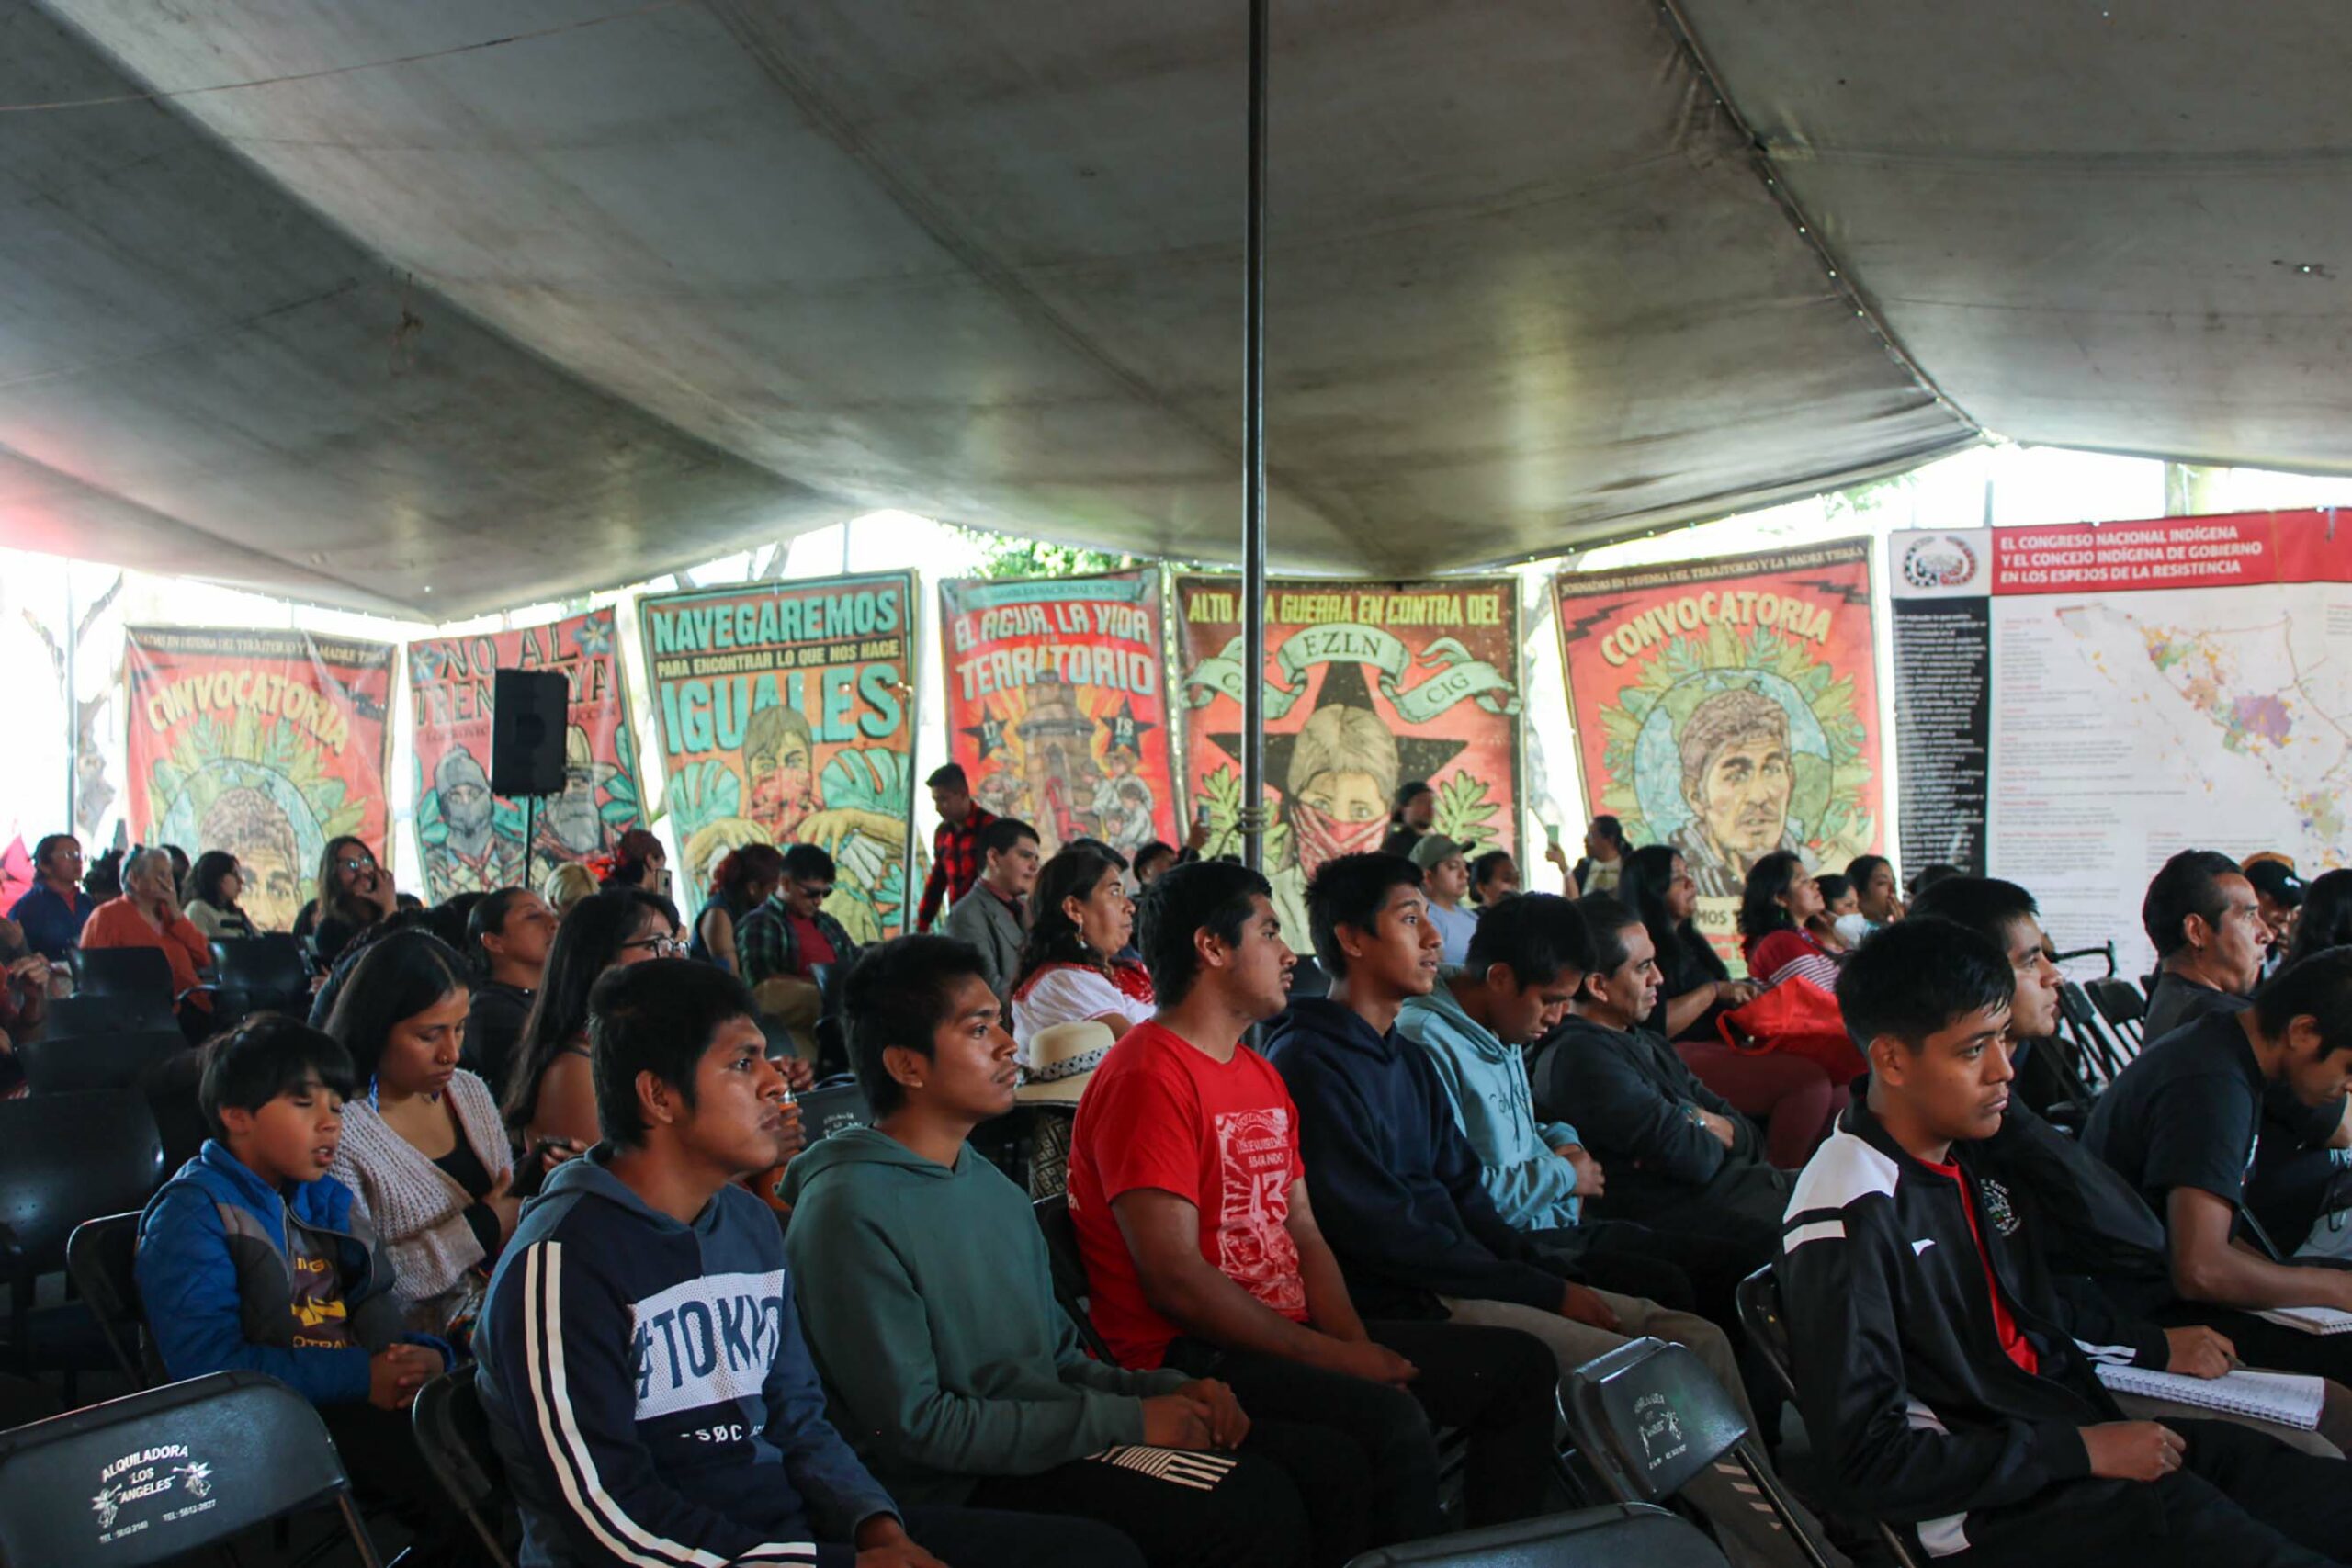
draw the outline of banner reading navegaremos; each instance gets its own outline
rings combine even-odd
[[[616,644],[614,611],[604,609],[542,626],[501,633],[419,640],[409,645],[408,677],[414,723],[416,818],[428,901],[525,883],[527,857],[531,882],[555,863],[607,852],[620,834],[641,824],[635,753]],[[564,789],[536,806],[536,841],[526,858],[524,837],[531,816],[521,804],[490,794],[494,674],[501,668],[563,673],[570,685]]]
[[[913,573],[897,572],[717,588],[641,600],[642,639],[659,719],[668,810],[673,816],[684,862],[681,874],[699,892],[710,866],[728,848],[752,840],[823,845],[835,858],[838,880],[827,908],[861,944],[898,931],[904,922],[913,736]]]
[[[1732,951],[1736,902],[1751,864],[1775,850],[1797,850],[1809,866],[1831,871],[1880,846],[1883,782],[1868,539],[1857,539],[1781,552],[1591,573],[1563,572],[1555,580],[1563,650],[1588,803],[1594,813],[1616,815],[1633,843],[1668,842],[1679,848],[1700,888],[1700,928]]]
[[[137,627],[127,631],[129,820],[140,841],[235,852],[244,883],[241,904],[261,930],[290,931],[330,839],[354,833],[388,857],[386,782],[393,646],[290,631]]]
[[[940,583],[949,754],[965,768],[979,804],[996,815],[1018,818],[1037,828],[1046,855],[1072,838],[1095,837],[1129,854],[1153,839],[1174,842],[1178,835],[1165,694],[1159,573],[1157,568],[1089,577],[1010,581],[963,579]]]
[[[1280,807],[1267,829],[1263,855],[1286,931],[1305,932],[1305,881],[1334,856],[1379,848],[1399,783],[1427,780],[1438,794],[1437,829],[1476,852],[1512,848],[1521,791],[1518,599],[1514,579],[1485,578],[1394,583],[1277,581],[1265,604],[1268,800]],[[1182,577],[1175,586],[1182,626],[1182,699],[1186,708],[1186,793],[1209,824],[1208,855],[1236,851],[1241,795],[1239,740],[1245,680],[1239,580],[1228,577]]]

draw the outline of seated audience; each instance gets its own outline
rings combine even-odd
[[[35,885],[9,908],[6,917],[22,928],[23,941],[30,951],[53,963],[64,963],[70,949],[78,943],[84,926],[98,906],[98,900],[80,886],[84,867],[81,842],[71,835],[54,834],[42,837],[36,844],[34,854]]]
[[[845,981],[852,1055],[876,1122],[831,1135],[789,1167],[785,1194],[794,1213],[786,1241],[804,1331],[832,1410],[878,1481],[902,1500],[1080,1516],[1117,1529],[1137,1543],[1152,1567],[1304,1564],[1308,1527],[1297,1490],[1226,1385],[1170,1369],[1131,1372],[1091,1359],[1055,1298],[1046,1245],[1025,1194],[967,1143],[973,1129],[1013,1108],[1017,1067],[982,954],[959,940],[915,935],[868,948]]]
[[[1040,875],[1040,844],[1035,829],[1017,819],[1000,818],[979,831],[978,844],[983,869],[973,888],[952,905],[944,927],[946,933],[971,944],[979,954],[991,989],[1003,1000],[1008,998],[1017,977],[1029,924],[1028,898]]]
[[[1441,964],[1456,967],[1466,961],[1471,939],[1479,923],[1478,915],[1463,905],[1471,886],[1468,862],[1460,846],[1448,837],[1433,833],[1417,842],[1408,859],[1420,872],[1428,918],[1441,938]]]
[[[2286,959],[2289,963],[2331,947],[2352,945],[2352,869],[2325,872],[2308,885],[2304,902],[2299,910]]]
[[[744,984],[712,965],[664,958],[603,976],[592,998],[595,1099],[606,1143],[556,1170],[498,1264],[476,1340],[482,1407],[523,1520],[522,1562],[568,1568],[611,1564],[857,1562],[864,1568],[1008,1568],[1016,1563],[1129,1566],[1140,1561],[1119,1534],[1086,1520],[901,1506],[871,1476],[825,1417],[823,1392],[806,1348],[776,1220],[739,1181],[779,1158],[786,1084],[769,1061]]]
[[[1859,911],[1859,898],[1847,877],[1837,874],[1821,874],[1816,880],[1824,908],[1805,922],[1805,930],[1829,953],[1841,957],[1857,944],[1868,929],[1868,923]]]
[[[624,831],[615,844],[609,865],[600,880],[601,888],[631,887],[668,897],[667,851],[652,831],[639,827]]]
[[[505,1083],[516,1047],[544,976],[557,925],[556,916],[536,892],[521,887],[504,887],[484,895],[474,903],[468,917],[464,951],[469,955],[475,975],[464,1041],[465,1065],[495,1091]]]
[[[714,964],[730,972],[741,972],[735,934],[740,922],[775,892],[784,874],[784,854],[771,844],[755,842],[741,845],[724,854],[712,872],[710,895],[696,918],[687,956]]]
[[[1442,1529],[1432,1421],[1466,1429],[1465,1511],[1473,1525],[1524,1516],[1540,1509],[1548,1482],[1554,1401],[1551,1359],[1540,1342],[1505,1330],[1361,1319],[1313,1214],[1299,1151],[1297,1113],[1279,1075],[1241,1040],[1246,1030],[1283,1010],[1293,964],[1264,878],[1238,864],[1202,861],[1163,874],[1145,899],[1141,942],[1160,1003],[1153,1019],[1130,1030],[1098,1067],[1079,1106],[1069,1157],[1069,1206],[1090,1281],[1091,1319],[1120,1365],[1143,1371],[1168,1367],[1229,1383],[1253,1422],[1314,1426],[1322,1444],[1369,1469],[1370,1502],[1347,1507],[1326,1486],[1304,1488],[1318,1562],[1345,1561],[1367,1545],[1433,1535]]]
[[[1521,889],[1520,872],[1516,861],[1509,852],[1498,849],[1485,852],[1468,862],[1471,885],[1470,902],[1482,912],[1520,893]]]
[[[515,1146],[528,1151],[545,1145],[588,1146],[599,1136],[589,1055],[589,998],[595,982],[608,970],[680,953],[675,907],[659,896],[630,887],[602,891],[583,900],[560,919],[545,964],[543,980],[519,1037],[500,1100],[503,1121]]]
[[[1578,896],[1615,890],[1626,859],[1634,849],[1625,837],[1619,818],[1605,814],[1593,817],[1584,835],[1582,857],[1577,862],[1571,874]]]
[[[2266,977],[2282,964],[2290,946],[2307,892],[2307,884],[2296,874],[2291,863],[2275,855],[2258,855],[2248,859],[2242,868],[2256,896],[2258,910],[2269,936],[2262,974]]]
[[[763,1016],[775,1019],[793,1032],[808,1055],[814,1056],[814,1027],[825,1002],[816,972],[821,966],[846,965],[854,960],[857,948],[845,929],[821,908],[835,885],[836,866],[830,853],[818,845],[796,844],[784,852],[781,877],[770,897],[750,911],[735,930],[741,976],[752,987]]]
[[[1012,984],[1010,1010],[1013,1035],[1023,1050],[1037,1032],[1053,1025],[1092,1019],[1105,1023],[1116,1036],[1154,1016],[1152,978],[1141,964],[1116,960],[1133,934],[1135,903],[1126,893],[1119,865],[1106,852],[1074,845],[1059,852],[1039,871],[1031,902],[1030,927]]]
[[[1137,890],[1148,887],[1159,875],[1178,863],[1188,863],[1198,857],[1198,851],[1207,840],[1206,819],[1196,818],[1182,850],[1159,840],[1148,842],[1136,851],[1131,862],[1131,869]]]
[[[168,1376],[178,1381],[226,1371],[259,1371],[284,1382],[320,1408],[345,1469],[364,1495],[380,1492],[404,1503],[412,1516],[448,1516],[447,1501],[424,1467],[410,1430],[409,1408],[419,1388],[453,1361],[447,1343],[408,1328],[396,1301],[392,1266],[350,1190],[330,1174],[342,1134],[341,1111],[356,1087],[350,1056],[334,1040],[284,1015],[258,1014],[205,1047],[198,1100],[211,1137],[149,1201],[140,1220],[134,1273],[144,1321]]]
[[[566,861],[554,865],[543,876],[539,890],[543,900],[560,920],[576,904],[598,891],[595,874],[581,862]]]
[[[512,1191],[513,1161],[492,1094],[479,1077],[458,1066],[469,1003],[467,969],[457,953],[428,932],[410,930],[372,943],[354,970],[329,1021],[328,1032],[349,1051],[362,1091],[346,1106],[334,1175],[356,1195],[357,1212],[379,1235],[394,1268],[394,1294],[412,1328],[464,1343],[478,1310],[487,1269],[514,1225],[520,1201]]]
[[[15,1051],[16,1042],[39,1027],[46,1013],[53,968],[48,959],[26,949],[23,929],[15,922],[0,917],[0,1098],[15,1098],[27,1091],[22,1068]]]
[[[194,863],[184,889],[187,896],[182,912],[210,941],[243,940],[256,935],[255,929],[238,903],[243,886],[236,857],[226,851],[203,852]]]
[[[79,944],[85,949],[146,947],[160,950],[169,964],[173,994],[178,998],[200,983],[212,963],[209,941],[182,912],[173,880],[169,857],[160,849],[136,851],[125,860],[123,895],[98,907],[83,928]],[[189,997],[182,1008],[183,1019],[199,1021],[210,1013],[209,997]]]
[[[2048,1261],[2057,1288],[2078,1297],[2086,1291],[2127,1321],[2150,1320],[2179,1300],[2171,1291],[2163,1224],[2121,1176],[2041,1118],[2022,1092],[2028,1074],[2018,1070],[1999,1131],[1973,1144],[1979,1178],[1998,1182],[2011,1204],[2028,1212],[2031,1243]],[[2008,1029],[2013,1070],[2024,1066],[2060,1030],[2060,973],[2049,955],[2036,902],[2023,886],[1996,878],[1961,877],[1945,880],[1923,894],[1911,917],[1951,921],[1989,941],[2005,953],[2015,979]],[[2207,1377],[2233,1364],[2235,1344],[2214,1328],[2188,1323],[2165,1328],[2105,1329],[2106,1337],[2132,1342],[2140,1364]],[[2118,1396],[2118,1403],[2133,1416],[2239,1419],[2307,1450],[2339,1456],[2352,1440],[2352,1391],[2331,1382],[2318,1432],[2310,1432],[2143,1396]],[[2278,1370],[2326,1372],[2338,1358],[2295,1355],[2278,1364]]]
[[[1902,887],[1891,862],[1884,856],[1868,853],[1854,857],[1846,866],[1844,874],[1856,894],[1857,907],[1871,931],[1901,919],[1905,912]]]
[[[1839,1129],[1801,1174],[1776,1263],[1800,1404],[1832,1506],[1895,1525],[1926,1557],[1991,1566],[2085,1560],[2207,1568],[2215,1563],[2322,1564],[2352,1529],[2352,1497],[2335,1461],[2292,1451],[2254,1431],[2221,1423],[2126,1421],[2092,1370],[2090,1344],[2108,1344],[2049,1283],[2018,1212],[1983,1179],[1974,1145],[1998,1131],[2010,1083],[2007,1033],[2015,978],[2008,958],[1983,938],[1945,922],[1907,920],[1866,940],[1839,979],[1840,1007],[1871,1069]]]
[[[1763,856],[1751,867],[1745,883],[1737,919],[1745,959],[1750,976],[1767,989],[1792,977],[1802,977],[1833,993],[1838,973],[1838,959],[1809,931],[1808,923],[1823,910],[1819,884],[1795,852],[1783,850]]]
[[[102,852],[89,863],[83,878],[82,888],[98,905],[121,896],[123,890],[121,874],[127,850],[119,844]],[[123,831],[119,824],[118,834]]]
[[[400,905],[390,868],[379,864],[371,850],[358,838],[346,835],[330,840],[323,851],[313,897],[298,914],[292,934],[308,941],[320,968],[331,968],[340,953],[362,931],[390,916]]]
[[[1688,1345],[1748,1415],[1740,1370],[1724,1331],[1691,1313],[1584,1282],[1606,1258],[1614,1283],[1634,1271],[1670,1280],[1687,1301],[1694,1284],[1675,1266],[1555,1233],[1522,1233],[1503,1221],[1485,1190],[1478,1157],[1460,1130],[1428,1052],[1401,1038],[1394,1022],[1406,999],[1426,994],[1436,977],[1436,931],[1427,924],[1417,869],[1400,857],[1351,855],[1326,862],[1306,891],[1318,959],[1332,979],[1328,998],[1295,999],[1273,1029],[1267,1054],[1295,1101],[1314,1215],[1351,1294],[1375,1312],[1516,1330],[1543,1341],[1563,1373],[1636,1336],[1650,1335]],[[1530,894],[1495,914],[1498,934],[1523,931],[1534,969],[1551,972],[1522,997],[1526,1032],[1570,992],[1585,960],[1582,928],[1567,900]],[[1702,1478],[1693,1498],[1730,1538],[1768,1552],[1752,1513],[1732,1490],[1733,1466]],[[1723,1269],[1717,1282],[1726,1317],[1736,1268]]]
[[[1590,1155],[1607,1174],[1608,1189],[1594,1199],[1597,1213],[1671,1231],[1698,1231],[1738,1242],[1750,1269],[1769,1260],[1792,1181],[1770,1159],[1767,1138],[1731,1104],[1702,1083],[1661,1036],[1645,1026],[1657,1012],[1660,985],[1647,928],[1618,898],[1596,895],[1580,907],[1590,939],[1591,959],[1575,985],[1572,1016],[1548,1041],[1532,1068],[1536,1105],[1547,1115],[1576,1118]],[[1828,1129],[1818,1123],[1810,1133],[1815,1140]]]
[[[1387,831],[1380,846],[1383,852],[1409,856],[1415,844],[1435,829],[1436,793],[1426,780],[1408,780],[1399,784],[1394,794]]]
[[[1672,1041],[1723,1044],[1715,1022],[1722,1013],[1752,999],[1761,987],[1750,980],[1733,980],[1722,957],[1696,927],[1697,885],[1681,852],[1669,845],[1658,844],[1641,847],[1628,856],[1620,876],[1617,897],[1637,914],[1651,935],[1661,974],[1662,1001],[1658,1029]],[[1707,1073],[1696,1060],[1690,1064],[1706,1078]]]

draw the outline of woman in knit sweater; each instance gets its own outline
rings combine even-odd
[[[394,1266],[394,1292],[413,1329],[463,1343],[469,1338],[491,1264],[513,1230],[520,1202],[512,1193],[513,1162],[494,1098],[481,1078],[458,1066],[469,1000],[466,964],[452,949],[428,932],[411,929],[375,942],[357,961],[326,1027],[352,1055],[361,1092],[345,1107],[343,1133],[332,1173],[356,1195],[358,1212],[371,1223]],[[547,1154],[550,1161],[578,1151],[568,1147]]]

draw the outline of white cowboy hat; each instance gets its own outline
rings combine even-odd
[[[1098,1021],[1087,1020],[1047,1026],[1031,1036],[1023,1054],[1029,1063],[1016,1096],[1023,1101],[1076,1104],[1093,1071],[1116,1041],[1109,1027]]]

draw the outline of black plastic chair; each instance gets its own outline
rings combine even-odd
[[[1661,1508],[1645,1504],[1612,1504],[1376,1549],[1352,1559],[1347,1568],[1719,1568],[1726,1559],[1697,1527]]]
[[[850,1128],[869,1125],[872,1116],[864,1092],[853,1078],[838,1077],[821,1080],[797,1097],[805,1142],[809,1144]]]
[[[45,1036],[21,1043],[17,1049],[31,1094],[41,1096],[89,1091],[132,1089],[144,1084],[152,1072],[162,1064],[192,1048],[177,1028],[156,1031],[55,1039]]]
[[[1292,974],[1289,994],[1293,998],[1320,998],[1329,996],[1330,978],[1312,954],[1300,953]]]
[[[216,983],[220,999],[218,1010],[222,1026],[252,1012],[280,1011],[299,1017],[307,1015],[310,999],[309,968],[299,942],[290,935],[271,933],[212,942]]]
[[[109,1092],[26,1097],[0,1102],[0,1255],[9,1284],[6,1350],[16,1370],[28,1376],[34,1368],[65,1371],[69,1401],[75,1371],[107,1367],[112,1359],[85,1303],[35,1310],[36,1281],[65,1268],[68,1237],[83,1221],[142,1208],[164,1175],[161,1139],[143,1100],[134,1093]]]
[[[2116,976],[2089,981],[2084,988],[2103,1020],[2118,1037],[2128,1042],[2133,1055],[2143,1045],[2147,999],[2131,981]]]
[[[150,947],[117,947],[90,949],[76,946],[69,951],[69,962],[77,995],[107,997],[138,1001],[159,1002],[168,1010],[175,1002],[174,980],[168,959],[161,949]]]
[[[413,1427],[428,1470],[458,1507],[496,1568],[510,1568],[514,1559],[504,1534],[504,1472],[491,1439],[489,1424],[478,1393],[476,1365],[469,1363],[434,1378],[420,1390],[412,1410]]]
[[[814,1070],[822,1077],[831,1077],[849,1073],[853,1070],[849,1056],[847,1030],[845,1021],[836,1013],[819,1017],[814,1029],[816,1050]]]
[[[1605,1487],[1621,1501],[1659,1503],[1677,1496],[1727,1455],[1739,1465],[1798,1550],[1815,1568],[1827,1568],[1828,1559],[1774,1477],[1739,1409],[1697,1357],[1685,1347],[1645,1337],[1630,1341],[1575,1369],[1567,1378],[1570,1416],[1588,1461]]]
[[[217,1547],[255,1526],[332,1503],[365,1568],[382,1568],[380,1558],[351,1498],[350,1485],[323,1422],[311,1404],[285,1384],[254,1372],[231,1371],[178,1382],[0,1433],[0,1564],[74,1564],[77,1568],[141,1568]]]
[[[82,1039],[98,1036],[177,1029],[173,1010],[168,1000],[159,1002],[153,998],[98,995],[77,995],[50,1000],[38,1032],[43,1040]]]
[[[1090,1288],[1076,1229],[1066,1193],[1035,1200],[1032,1207],[1046,1245],[1056,1299],[1077,1329],[1081,1343],[1091,1356],[1107,1365],[1118,1364],[1091,1320]]]
[[[1796,1396],[1787,1329],[1776,1278],[1770,1265],[1745,1278],[1736,1289],[1736,1309],[1747,1340],[1760,1351],[1789,1399]],[[1916,1561],[1901,1534],[1883,1522],[1873,1521],[1874,1528],[1899,1568],[1916,1568]]]
[[[2063,1031],[2076,1043],[2086,1070],[2095,1070],[2101,1088],[2113,1080],[2128,1064],[2133,1053],[2107,1028],[2086,991],[2075,982],[2064,982],[2059,990]]]
[[[135,1266],[140,1211],[86,1220],[70,1232],[66,1247],[66,1269],[115,1357],[119,1368],[137,1388],[155,1387],[169,1381],[146,1334],[143,1306],[136,1289]]]

